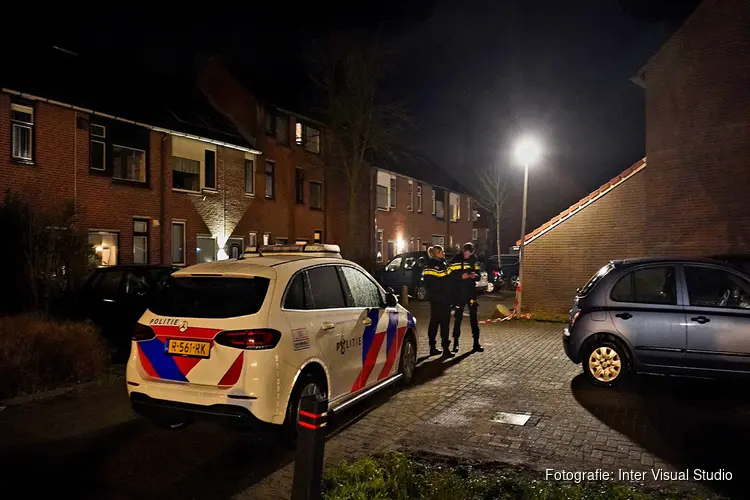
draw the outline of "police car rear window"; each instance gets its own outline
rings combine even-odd
[[[159,315],[201,318],[226,318],[249,315],[257,313],[263,304],[269,285],[269,279],[260,277],[246,278],[200,277],[189,277],[182,278],[170,277],[163,288],[157,292],[150,306],[152,312]]]

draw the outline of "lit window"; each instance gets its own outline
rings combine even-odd
[[[144,183],[146,182],[146,174],[145,151],[118,145],[112,145],[112,178],[130,181]]]
[[[116,232],[100,231],[90,231],[88,239],[96,255],[98,265],[107,266],[116,265],[118,262],[118,250],[119,234]]]
[[[263,245],[270,245],[272,241],[272,237],[271,233],[264,233],[263,236]]]
[[[456,193],[449,193],[449,212],[450,220],[453,222],[460,220],[460,195]]]
[[[33,162],[33,141],[34,119],[34,111],[33,107],[16,104],[11,104],[11,112],[12,136],[11,140],[12,144],[12,159],[25,162]]]
[[[313,153],[318,154],[320,153],[320,130],[299,122],[297,122],[295,129],[295,142],[306,150]]]
[[[323,238],[323,234],[321,230],[316,230],[314,231],[314,235],[313,242],[317,244],[322,243]]]
[[[250,232],[248,236],[248,246],[251,247],[257,247],[258,243],[257,236],[258,236],[257,232]]]
[[[378,230],[376,234],[376,260],[379,264],[383,262],[383,230]]]

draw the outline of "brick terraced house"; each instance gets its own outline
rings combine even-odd
[[[524,279],[524,306],[531,311],[565,312],[570,308],[576,288],[584,284],[603,264],[613,259],[660,255],[689,256],[750,254],[750,59],[750,2],[731,0],[705,0],[649,61],[634,80],[644,87],[646,107],[646,159],[637,162],[627,170],[526,236]]]
[[[194,86],[144,76],[141,87],[134,78],[117,85],[119,74],[92,74],[76,55],[54,51],[42,55],[44,62],[20,75],[5,75],[0,83],[0,184],[21,194],[40,210],[55,210],[71,199],[81,212],[80,222],[89,232],[89,239],[103,265],[135,263],[167,263],[187,265],[240,255],[248,245],[301,240],[322,242],[324,219],[322,175],[319,167],[300,170],[299,163],[287,159],[291,152],[263,143],[265,154],[261,153],[256,141],[247,139],[207,101],[204,95]],[[278,120],[274,125],[275,142],[294,142],[295,123]],[[58,75],[50,82],[49,75]]]

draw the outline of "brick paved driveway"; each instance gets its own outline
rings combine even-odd
[[[343,427],[327,442],[327,463],[391,449],[407,449],[480,460],[527,464],[541,470],[548,468],[591,471],[601,468],[615,472],[619,469],[645,471],[653,469],[678,470],[700,468],[712,471],[722,469],[733,472],[733,481],[706,483],[715,491],[742,496],[750,464],[746,451],[750,442],[750,395],[743,384],[639,375],[617,389],[601,389],[590,386],[583,378],[580,366],[571,364],[561,348],[561,324],[528,322],[492,324],[483,327],[483,343],[488,350],[481,354],[462,353],[448,362],[430,358],[420,367],[417,384],[410,389],[388,391],[358,410],[365,415],[343,415]],[[237,498],[282,498],[287,495],[293,469],[289,464],[241,494]],[[531,414],[527,424],[520,426],[490,422],[498,411]],[[420,350],[424,356],[425,341]]]
[[[560,324],[518,322],[487,325],[482,327],[485,354],[465,353],[449,361],[430,359],[419,367],[417,384],[407,389],[390,388],[335,417],[326,449],[328,463],[392,449],[419,450],[479,460],[493,460],[570,470],[683,468],[726,469],[734,474],[733,482],[709,484],[712,488],[744,499],[750,468],[750,395],[745,384],[643,376],[615,390],[595,389],[582,380],[579,367],[569,363],[561,348]],[[291,484],[293,453],[279,446],[275,433],[252,434],[201,422],[178,432],[166,432],[135,416],[129,408],[122,378],[56,399],[0,410],[0,465],[5,493],[22,497],[40,497],[75,491],[77,498],[287,498]],[[530,413],[529,421],[522,427],[489,422],[497,411]],[[424,335],[427,307],[421,304],[411,304]],[[488,317],[493,306],[484,299],[480,317]],[[424,337],[419,344],[423,355],[426,345]]]

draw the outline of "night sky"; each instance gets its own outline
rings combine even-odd
[[[345,29],[377,33],[394,49],[392,73],[385,86],[389,96],[406,104],[414,123],[410,141],[466,185],[477,181],[469,172],[490,168],[507,169],[516,195],[520,190],[521,170],[509,156],[514,138],[528,132],[544,143],[545,157],[531,172],[528,228],[534,228],[645,155],[644,90],[629,81],[698,2],[694,0],[418,0],[414,1],[382,1],[344,7],[326,2],[282,3],[268,5],[258,2],[210,2],[197,16],[183,3],[156,7],[152,4],[98,5],[62,4],[48,12],[49,27],[37,30],[33,43],[61,45],[100,65],[128,61],[171,76],[190,74],[196,55],[221,54],[243,78],[280,105],[303,111],[313,102],[305,60],[312,43],[332,31]],[[503,233],[515,239],[519,230],[520,200],[513,199]],[[9,39],[24,33],[6,30]]]

